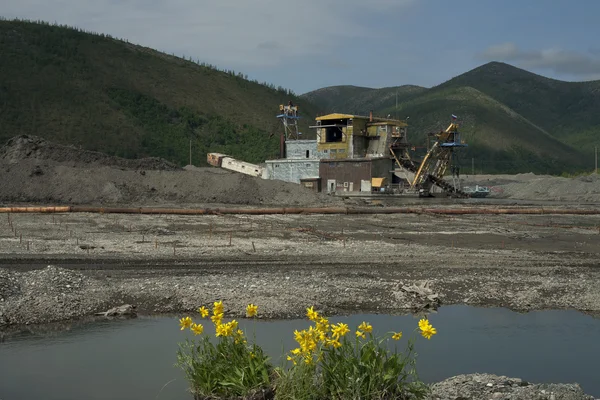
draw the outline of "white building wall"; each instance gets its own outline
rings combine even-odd
[[[285,159],[279,160],[267,160],[266,163],[267,164],[265,176],[269,179],[273,179],[296,183],[300,183],[300,179],[311,178],[318,178],[319,174],[319,160],[315,159],[297,159],[295,160]]]

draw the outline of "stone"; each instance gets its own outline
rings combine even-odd
[[[129,304],[125,304],[120,306],[112,308],[104,312],[101,312],[94,314],[107,317],[112,316],[121,316],[136,317],[137,313],[135,310],[135,306]]]

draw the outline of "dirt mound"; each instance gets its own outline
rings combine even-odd
[[[506,175],[472,175],[465,179],[464,185],[472,185],[477,184],[491,187],[495,197],[499,197],[520,200],[543,201],[556,201],[582,203],[600,203],[600,176],[595,174],[571,178],[546,175],[537,175],[530,173],[528,174]]]
[[[0,150],[0,160],[13,164],[25,160],[32,160],[40,163],[65,165],[74,167],[91,166],[110,166],[116,168],[139,170],[180,170],[178,166],[163,159],[154,157],[131,160],[107,155],[103,153],[80,149],[74,146],[67,146],[49,142],[42,138],[35,136],[22,135],[11,138]]]
[[[303,206],[339,203],[343,201],[323,194],[316,193],[297,184],[258,178],[213,167],[205,168],[190,166],[179,168],[162,159],[129,160],[52,143],[38,137],[20,136],[12,139],[0,150],[0,202],[11,203],[64,204],[81,205],[163,206],[238,205]]]

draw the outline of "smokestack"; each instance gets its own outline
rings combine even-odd
[[[369,121],[372,122],[373,120],[373,111],[371,110],[369,114]]]
[[[285,137],[284,133],[281,133],[280,138],[280,158],[282,159],[286,158],[285,145]]]

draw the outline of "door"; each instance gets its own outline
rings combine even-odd
[[[336,190],[336,180],[328,179],[327,182],[327,191],[330,192],[335,192]]]
[[[352,192],[353,192],[353,182],[350,182],[349,185],[349,191]]]

